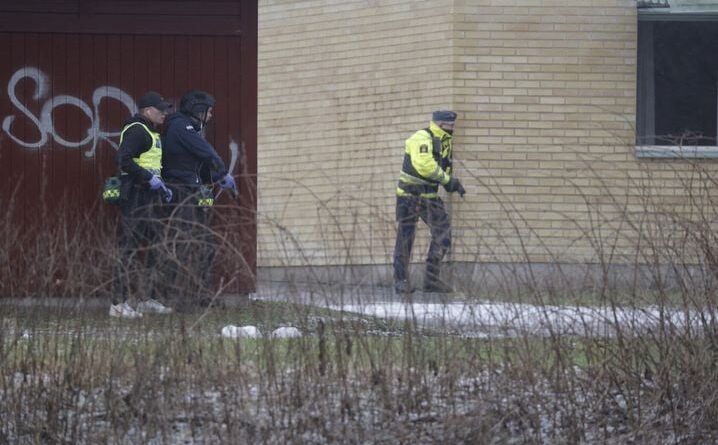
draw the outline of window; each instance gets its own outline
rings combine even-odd
[[[717,17],[712,14],[689,14],[667,13],[642,15],[639,9],[638,36],[638,83],[637,87],[636,152],[637,157],[718,157],[718,24]]]

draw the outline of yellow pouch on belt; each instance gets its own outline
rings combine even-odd
[[[202,185],[200,188],[199,193],[198,206],[203,207],[210,207],[214,205],[214,200],[213,191],[210,186]]]
[[[119,204],[120,200],[120,193],[121,181],[118,176],[113,176],[107,178],[104,183],[102,190],[102,198],[104,202],[108,204],[115,205]]]

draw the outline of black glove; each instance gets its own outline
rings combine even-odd
[[[463,197],[466,192],[460,181],[456,177],[452,176],[449,182],[445,185],[444,186],[445,190],[450,193],[453,192],[458,192],[460,196],[460,197],[464,198]]]
[[[466,191],[463,186],[459,183],[456,191],[457,191],[460,197],[463,198],[466,192]]]

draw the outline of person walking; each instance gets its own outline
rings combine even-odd
[[[118,229],[119,254],[113,272],[113,295],[109,313],[111,317],[138,318],[144,313],[169,313],[173,311],[155,299],[157,290],[157,253],[153,243],[157,243],[159,231],[159,208],[163,201],[171,201],[171,192],[166,186],[161,178],[162,145],[158,128],[164,121],[168,110],[172,105],[165,101],[159,93],[150,90],[138,100],[138,112],[126,122],[121,133],[117,159],[121,174],[120,202],[121,220]],[[142,297],[150,297],[139,303],[134,310],[127,301],[131,292],[132,270],[141,249],[145,249],[144,262],[145,266],[138,280]]]
[[[208,184],[218,183],[220,187],[236,195],[237,189],[235,180],[214,148],[206,139],[204,135],[207,124],[212,118],[216,101],[212,94],[199,90],[192,90],[182,96],[178,113],[171,114],[168,119],[167,131],[164,137],[164,154],[162,160],[162,176],[175,193],[174,206],[171,218],[173,226],[172,236],[178,242],[175,261],[170,267],[166,282],[175,285],[175,289],[185,292],[195,289],[201,298],[206,295],[211,287],[211,269],[216,250],[214,237],[209,225],[210,214],[209,210],[213,202],[212,192]],[[179,285],[174,281],[181,279],[190,279],[189,285]],[[185,272],[181,278],[178,271],[180,267]],[[183,301],[186,305],[191,302]]]
[[[397,233],[393,257],[394,281],[394,291],[399,294],[405,294],[413,292],[409,280],[409,263],[419,217],[430,229],[431,239],[426,261],[426,267],[423,285],[424,292],[433,292],[446,293],[453,292],[453,288],[441,279],[441,262],[451,245],[451,233],[450,218],[438,193],[438,188],[441,184],[448,193],[457,192],[462,198],[466,192],[460,181],[452,172],[453,146],[452,136],[457,115],[454,111],[440,110],[432,113],[432,117],[428,127],[414,133],[405,143],[405,154],[396,192],[397,196],[396,209]]]

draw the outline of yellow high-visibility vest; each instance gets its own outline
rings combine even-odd
[[[151,173],[159,175],[161,170],[162,151],[160,134],[151,130],[144,124],[140,122],[132,122],[124,127],[120,135],[120,143],[122,143],[124,134],[128,129],[134,125],[139,125],[150,135],[152,142],[150,149],[143,153],[138,157],[133,159],[139,166],[151,172]]]
[[[419,130],[406,140],[404,161],[402,167],[396,192],[398,196],[415,195],[425,198],[438,198],[438,186],[447,184],[451,180],[453,147],[451,135],[443,131],[433,120],[427,129]]]

